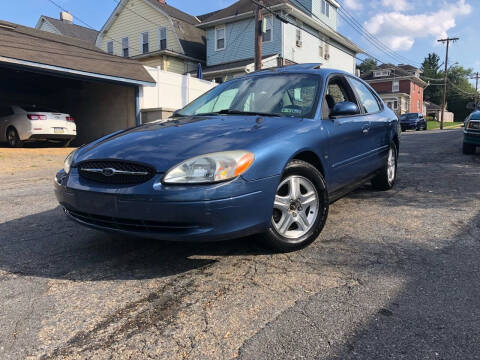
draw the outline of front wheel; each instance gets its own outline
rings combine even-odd
[[[397,172],[397,155],[398,155],[396,146],[393,142],[390,146],[387,158],[384,165],[380,171],[377,176],[372,179],[372,183],[373,187],[379,190],[388,190],[392,188],[396,180]]]
[[[300,249],[312,243],[318,236],[324,227],[328,213],[329,203],[325,180],[319,170],[310,164],[299,160],[294,160],[287,165],[277,190],[273,206],[273,212],[270,227],[263,237],[264,242],[271,248],[277,251],[286,252]]]

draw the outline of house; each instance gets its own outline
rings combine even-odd
[[[337,32],[337,12],[340,5],[334,0],[265,0],[264,5],[277,15],[287,19],[289,23],[285,23],[268,11],[263,10],[264,22],[263,44],[262,51],[265,66],[279,66],[298,63],[321,63],[326,67],[333,67],[354,73],[356,65],[356,54],[363,52],[359,47]],[[214,79],[218,82],[247,73],[253,69],[254,55],[254,38],[255,30],[254,3],[250,0],[239,0],[230,6],[212,13],[202,15],[198,17],[202,23],[196,26],[205,30],[207,39],[206,60],[207,66],[204,70],[204,78],[209,79]]]
[[[198,63],[205,64],[205,30],[195,27],[201,23],[197,17],[187,14],[167,4],[165,0],[121,0],[101,30],[97,38],[96,45],[107,53],[137,60],[146,66],[159,67],[163,70],[183,74],[195,69]]]
[[[415,112],[422,113],[426,116],[423,101],[423,93],[424,89],[428,84],[420,78],[421,70],[410,65],[405,65],[401,64],[397,66],[390,64],[383,64],[366,74],[362,74],[362,79],[369,83],[372,87],[380,96],[388,106],[392,109],[399,115],[406,113]]]
[[[73,17],[70,13],[61,11],[60,15],[60,19],[56,19],[43,15],[39,19],[36,25],[36,29],[45,31],[59,35],[62,35],[85,41],[92,45],[96,44],[96,40],[98,35],[98,31],[85,27],[73,24]]]
[[[119,58],[105,53],[93,45],[85,41],[0,20],[0,99],[3,105],[22,104],[33,104],[71,114],[75,119],[77,127],[77,137],[75,141],[77,145],[83,144],[115,131],[131,127],[141,123],[139,100],[143,86],[152,86],[156,83],[142,64],[135,60]]]
[[[437,121],[441,121],[441,111],[442,107],[441,106],[431,102],[426,101],[424,102],[425,108],[425,112],[426,116],[431,117],[431,119]],[[444,115],[444,122],[453,122],[454,120],[454,115],[451,111],[450,113],[447,109],[447,106],[445,106]]]

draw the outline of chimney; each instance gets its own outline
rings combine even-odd
[[[73,16],[68,12],[62,11],[60,14],[60,20],[63,22],[71,24],[73,23]]]

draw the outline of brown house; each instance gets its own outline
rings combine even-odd
[[[423,104],[423,91],[427,84],[420,78],[421,70],[410,65],[404,65],[382,64],[374,70],[366,74],[362,74],[362,78],[370,84],[378,93],[382,98],[386,104],[398,114],[402,114],[412,112],[416,112],[425,114],[425,110]]]

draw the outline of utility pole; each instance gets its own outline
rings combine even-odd
[[[480,78],[480,73],[478,72],[476,72],[472,78],[476,80],[475,92],[474,105],[475,110],[477,109],[478,97],[478,82]]]
[[[262,13],[263,7],[263,0],[257,0],[255,7],[255,70],[261,70],[262,66],[262,56],[263,34],[263,17]]]
[[[446,43],[446,52],[445,65],[444,84],[442,101],[441,118],[440,129],[444,130],[443,129],[444,119],[444,115],[446,104],[447,81],[448,77],[448,65],[449,45],[450,41],[454,42],[460,39],[458,38],[448,38],[444,39],[441,39],[437,41],[443,43],[447,42]]]

